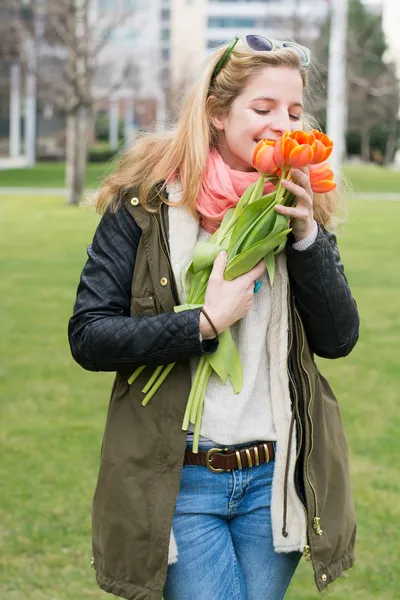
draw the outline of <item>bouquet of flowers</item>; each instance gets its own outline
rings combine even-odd
[[[227,211],[220,226],[208,242],[198,242],[195,248],[193,259],[186,273],[182,274],[186,295],[186,303],[173,309],[178,312],[203,306],[206,291],[215,258],[223,249],[227,254],[227,264],[224,276],[229,281],[251,270],[260,260],[264,260],[271,284],[273,286],[275,267],[275,255],[284,249],[290,229],[287,217],[274,211],[275,205],[295,206],[296,200],[293,194],[282,185],[282,179],[291,180],[291,169],[309,166],[311,186],[315,193],[331,192],[336,187],[333,174],[326,161],[333,149],[333,143],[328,136],[316,129],[308,133],[301,131],[287,132],[276,141],[263,140],[258,143],[253,153],[253,165],[260,174],[258,181],[247,188],[237,205]],[[194,426],[193,452],[198,452],[198,442],[206,388],[210,375],[214,371],[225,384],[229,378],[235,393],[240,393],[242,386],[242,371],[240,358],[229,328],[219,334],[219,344],[216,352],[200,358],[187,403],[182,429],[187,430],[191,422]],[[142,391],[146,394],[142,402],[146,407],[176,363],[157,367]],[[146,366],[139,366],[127,382],[131,385]],[[264,185],[267,180],[276,185],[273,191],[264,196]]]

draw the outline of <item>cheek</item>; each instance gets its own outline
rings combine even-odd
[[[262,124],[259,116],[252,111],[245,111],[247,110],[236,113],[230,124],[231,126],[231,136],[239,137],[256,137],[257,132],[262,128]]]
[[[303,124],[302,120],[298,121],[294,121],[292,122],[290,130],[293,131],[299,130],[303,130]]]

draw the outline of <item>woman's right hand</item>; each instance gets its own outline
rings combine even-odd
[[[254,293],[254,282],[265,270],[265,264],[263,260],[258,263],[251,271],[231,281],[224,280],[224,273],[227,262],[227,256],[226,252],[221,252],[214,261],[214,265],[209,280],[205,297],[204,308],[219,333],[236,322],[241,319],[247,314],[253,303]],[[215,338],[215,334],[206,317],[201,312],[200,319],[200,333],[204,339],[208,339]]]

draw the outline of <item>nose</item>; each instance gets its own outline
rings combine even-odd
[[[291,124],[289,116],[287,112],[281,112],[278,114],[276,114],[274,119],[270,123],[270,127],[273,132],[279,136],[283,135],[285,131],[291,130]]]

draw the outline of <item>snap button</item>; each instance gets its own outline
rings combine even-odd
[[[168,282],[167,278],[163,277],[160,281],[160,285],[163,287],[165,287],[168,283]]]
[[[327,576],[326,574],[322,574],[321,577],[322,581],[325,582],[327,581]]]
[[[130,201],[133,206],[137,206],[139,203],[139,199],[137,197],[133,197]]]

